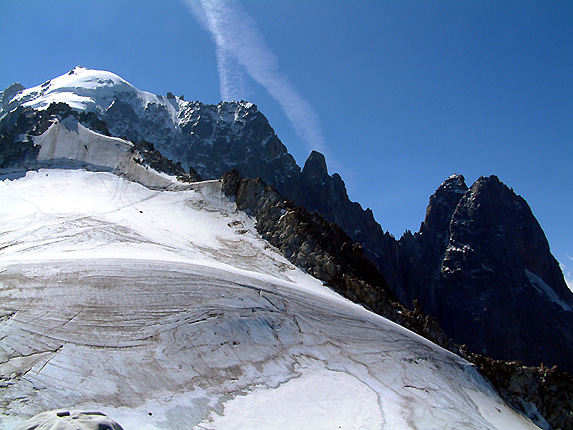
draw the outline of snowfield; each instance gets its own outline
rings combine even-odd
[[[222,195],[218,180],[191,184],[177,191],[153,190],[110,173],[44,169],[14,180],[0,180],[0,394],[1,430],[13,429],[32,416],[51,409],[101,411],[127,429],[529,429],[538,427],[506,406],[469,363],[405,329],[346,300],[288,262],[255,232],[253,221]]]

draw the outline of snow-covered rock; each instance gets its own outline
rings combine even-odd
[[[60,410],[58,411],[49,411],[41,413],[36,416],[17,426],[15,430],[123,430],[119,424],[110,419],[104,414],[96,412],[81,412]]]
[[[171,94],[162,96],[139,90],[122,78],[111,72],[77,67],[68,73],[29,89],[24,89],[20,86],[12,86],[1,94],[0,119],[19,106],[42,110],[46,109],[53,103],[65,103],[76,111],[93,112],[108,125],[113,136],[126,138],[134,142],[145,140],[151,142],[167,158],[181,162],[186,170],[193,166],[204,178],[218,178],[227,171],[236,167],[249,177],[255,172],[273,184],[283,182],[285,173],[301,171],[299,167],[275,134],[265,118],[251,102],[223,102],[216,105],[208,105],[195,101],[186,101]],[[261,168],[266,173],[261,175]]]
[[[73,117],[67,117],[63,121],[53,123],[48,130],[34,139],[34,144],[40,147],[37,159],[37,167],[82,168],[97,171],[108,171],[123,175],[150,188],[167,188],[176,182],[174,178],[156,171],[148,166],[143,165],[142,160],[134,156],[134,148],[131,142],[121,139],[102,135],[86,128]]]

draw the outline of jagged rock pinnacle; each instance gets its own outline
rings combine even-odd
[[[304,175],[310,179],[314,179],[320,182],[324,181],[328,176],[328,171],[324,155],[319,152],[313,150],[306,161],[304,167],[302,171],[303,175]]]
[[[430,231],[439,232],[446,232],[452,215],[458,203],[468,189],[465,179],[462,175],[455,174],[451,176],[445,181],[441,185],[430,198],[429,204],[426,212],[426,216],[421,228],[422,233]]]

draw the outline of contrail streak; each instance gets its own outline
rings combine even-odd
[[[216,50],[220,85],[221,99],[224,101],[237,101],[245,99],[244,80],[244,74],[243,70],[237,62],[237,60],[222,47],[218,46]]]
[[[256,82],[263,86],[280,105],[296,131],[308,144],[311,149],[325,150],[324,140],[318,116],[310,104],[301,96],[296,88],[279,69],[278,60],[258,30],[252,17],[234,0],[184,0],[197,18],[210,32],[217,46],[217,61],[222,99],[227,101],[244,99],[243,77],[245,72]]]

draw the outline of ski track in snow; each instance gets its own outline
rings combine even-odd
[[[110,174],[77,170],[40,170],[20,179],[0,181],[0,413],[0,429],[10,429],[33,414],[52,409],[100,410],[127,429],[286,429],[290,428],[341,429],[516,429],[537,428],[507,407],[471,365],[428,341],[344,299],[288,262],[255,232],[253,220],[239,211],[221,193],[218,180],[194,184],[181,191],[153,191]]]

